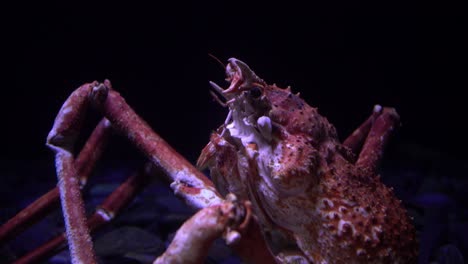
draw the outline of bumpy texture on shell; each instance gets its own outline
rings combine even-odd
[[[291,93],[290,89],[283,89],[267,84],[253,73],[247,65],[237,59],[230,59],[227,69],[230,86],[226,91],[214,86],[227,101],[230,112],[227,121],[212,135],[210,143],[203,150],[198,162],[199,167],[210,167],[212,179],[223,194],[234,193],[242,199],[251,199],[255,214],[264,229],[265,237],[275,254],[282,255],[286,249],[297,248],[311,263],[415,263],[417,245],[413,226],[400,202],[388,187],[382,184],[374,170],[354,165],[355,159],[347,148],[339,142],[335,128],[316,109],[311,107],[298,96]]]

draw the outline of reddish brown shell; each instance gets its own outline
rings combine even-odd
[[[266,84],[252,72],[235,72],[240,71],[252,71],[244,63],[231,58],[228,74],[231,82],[229,100],[231,118],[212,135],[211,140],[200,156],[199,165],[208,166],[215,182],[222,193],[233,192],[240,198],[252,200],[254,212],[266,234],[274,229],[291,243],[295,244],[312,263],[415,263],[417,254],[417,247],[414,228],[401,203],[389,188],[383,184],[374,169],[355,165],[350,150],[339,142],[335,128],[318,111],[289,90]],[[272,123],[272,138],[264,137],[255,121],[261,118]],[[249,89],[261,89],[261,94],[253,99],[249,97]]]

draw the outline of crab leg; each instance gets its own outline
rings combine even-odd
[[[9,240],[36,222],[41,219],[57,206],[59,201],[59,191],[57,186],[35,201],[30,205],[21,211],[7,222],[0,227],[0,244]],[[100,157],[106,144],[108,136],[111,130],[110,124],[107,119],[102,119],[96,127],[81,151],[75,161],[75,166],[77,170],[77,174],[80,178],[81,186],[84,186],[94,167],[97,161]]]
[[[392,132],[399,124],[399,116],[394,108],[384,107],[376,104],[370,117],[349,136],[342,144],[348,147],[353,153],[359,155],[355,165],[375,171],[382,157],[384,148],[389,139]]]
[[[72,263],[96,263],[91,238],[87,229],[85,213],[83,201],[80,190],[80,184],[73,154],[74,143],[79,133],[83,119],[89,104],[90,103],[98,104],[103,102],[107,94],[103,91],[96,88],[97,82],[86,84],[75,90],[69,98],[65,101],[56,118],[53,126],[47,138],[47,146],[55,152],[55,162],[58,180],[58,186],[60,193],[60,197],[68,241],[72,259]]]
[[[102,105],[102,110],[104,114],[111,122],[114,128],[127,136],[129,140],[133,143],[152,161],[163,170],[168,177],[174,182],[171,185],[177,195],[184,199],[185,202],[193,208],[200,209],[221,203],[224,200],[216,190],[213,184],[204,174],[199,171],[189,162],[173,149],[142,120],[117,92],[111,89],[107,80],[103,83],[109,91],[106,101]],[[249,231],[242,236],[242,242],[235,246],[234,249],[242,258],[250,260],[253,263],[273,263],[274,261],[262,237],[258,224],[254,221],[250,221],[249,227]]]
[[[173,149],[158,135],[129,107],[121,96],[111,88],[110,82],[106,80],[102,85],[96,82],[83,85],[72,93],[62,107],[48,138],[48,144],[56,153],[56,163],[62,204],[72,259],[74,263],[82,261],[86,263],[94,263],[93,251],[89,233],[86,227],[83,205],[76,175],[76,169],[73,165],[72,147],[79,130],[83,114],[90,103],[100,109],[108,120],[112,123],[112,127],[123,134],[134,144],[158,167],[173,181],[171,185],[175,192],[193,208],[200,209],[222,203],[223,199],[210,180]],[[261,236],[258,225],[252,220],[251,231],[236,250],[246,259],[261,261],[264,256],[272,258]],[[244,254],[251,252],[248,248],[255,248],[260,252],[251,256]]]
[[[106,117],[110,120],[114,128],[123,134],[155,164],[160,167],[173,182],[171,186],[190,206],[199,209],[222,202],[221,194],[219,194],[210,180],[177,152],[157,134],[152,130],[146,122],[142,120],[117,92],[111,89],[109,81],[105,80],[104,84],[99,85],[96,89],[104,90],[108,93],[107,98],[102,105],[101,109]]]
[[[265,263],[276,263],[265,247],[262,251],[262,240],[256,221],[250,221],[251,214],[249,205],[245,203],[241,205],[237,204],[235,208],[227,206],[223,201],[223,205],[215,205],[202,210],[194,216],[179,229],[176,236],[167,250],[155,263],[171,263],[170,260],[182,258],[191,260],[196,259],[203,260],[206,255],[207,250],[214,240],[224,234],[227,241],[238,254],[246,259],[251,259],[253,264],[261,261]],[[154,175],[161,176],[162,172],[155,168],[151,163],[147,163],[144,168],[138,171],[130,177],[111,194],[104,201],[87,221],[89,229],[92,232],[109,222],[119,213],[121,209],[126,207],[134,198],[148,183]],[[16,264],[36,263],[48,259],[66,246],[67,242],[66,234],[64,233],[51,239],[47,242],[14,262]],[[240,229],[242,241],[248,241],[252,244],[261,246],[256,248],[244,246],[240,243],[236,243],[237,233],[233,229]],[[196,247],[187,247],[187,245],[196,245]],[[177,263],[191,263],[185,261]]]
[[[351,149],[351,150],[354,154],[358,154],[360,151],[369,132],[373,124],[377,118],[382,112],[382,107],[379,105],[375,105],[372,113],[370,117],[362,124],[350,135],[346,138],[342,145],[344,145]]]
[[[157,258],[153,264],[174,263],[186,263],[191,264],[204,263],[208,250],[214,240],[220,237],[224,234],[227,244],[232,244],[238,242],[240,235],[237,231],[233,231],[230,229],[243,229],[251,216],[250,206],[248,202],[241,204],[230,201],[225,201],[220,204],[210,206],[200,210],[180,227],[171,243],[163,255]]]
[[[360,152],[356,164],[357,167],[365,168],[368,170],[376,172],[383,155],[383,151],[393,131],[399,124],[399,116],[394,108],[389,108],[385,107],[380,115],[376,118],[371,127]]]
[[[149,163],[144,166],[144,168],[138,171],[131,176],[105,199],[103,203],[98,207],[93,215],[87,220],[87,224],[90,230],[93,231],[111,221],[114,217],[121,209],[126,207],[134,198],[148,183],[151,179],[150,174],[158,173],[153,170],[152,164]],[[36,263],[47,259],[55,254],[66,246],[67,242],[67,237],[65,233],[63,233],[51,239],[47,242],[14,262],[16,264]]]

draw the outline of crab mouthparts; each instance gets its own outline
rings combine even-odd
[[[252,86],[263,86],[264,81],[257,76],[254,71],[251,70],[248,65],[241,61],[235,58],[230,58],[226,67],[226,73],[227,77],[226,80],[230,82],[230,86],[226,89],[222,88],[214,82],[210,81],[210,84],[216,93],[212,92],[212,96],[222,105],[225,105],[236,95]],[[224,103],[221,98],[228,102]]]
[[[224,107],[226,107],[228,103],[228,102],[231,98],[230,97],[229,99],[227,94],[225,94],[225,89],[222,88],[217,84],[211,81],[209,81],[209,83],[213,89],[214,90],[210,90],[210,93],[214,100]]]

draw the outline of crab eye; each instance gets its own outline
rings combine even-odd
[[[261,89],[257,87],[253,87],[249,92],[250,97],[254,98],[252,99],[257,99],[261,97],[262,93]]]

